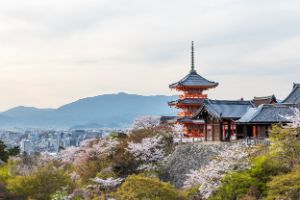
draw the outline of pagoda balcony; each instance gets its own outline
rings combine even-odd
[[[186,128],[183,129],[184,136],[189,137],[195,137],[204,138],[205,134],[204,136],[204,133],[198,130],[192,130],[190,133],[189,130]]]
[[[207,98],[208,97],[207,94],[181,94],[183,95],[179,95],[180,100],[181,99],[190,98]]]
[[[181,117],[192,116],[195,114],[195,111],[181,111],[183,112],[179,112],[178,115],[179,116]]]

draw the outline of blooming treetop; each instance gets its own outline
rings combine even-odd
[[[111,178],[103,179],[96,177],[92,179],[91,179],[94,183],[99,184],[102,189],[111,189],[115,188],[120,185],[123,181],[125,179],[121,178],[117,178],[115,179]]]
[[[58,159],[60,159],[64,162],[69,163],[74,163],[75,165],[81,161],[82,159],[86,159],[90,158],[103,156],[112,154],[116,146],[117,146],[118,142],[117,140],[107,139],[90,139],[83,142],[82,143],[79,147],[70,147],[60,152],[59,156],[58,154]]]
[[[203,167],[199,170],[191,170],[189,174],[187,174],[188,179],[185,181],[184,186],[186,188],[192,187],[200,184],[199,192],[202,197],[206,199],[221,185],[221,180],[225,174],[235,169],[244,169],[248,167],[248,154],[247,150],[246,145],[241,143],[231,145],[227,146],[223,151],[220,151],[218,156],[207,165]]]
[[[177,124],[173,126],[173,132],[174,130],[173,139],[175,143],[181,142],[183,135],[183,126],[181,124]]]
[[[297,129],[296,130],[296,134],[299,135],[300,133],[300,129],[299,131],[300,125],[300,110],[296,108],[291,109],[293,110],[293,115],[289,116],[284,116],[284,118],[285,118],[291,122],[292,123],[288,123],[287,126],[289,128]]]
[[[143,116],[138,118],[134,121],[133,125],[133,129],[150,129],[155,127],[159,125],[160,123],[160,117],[158,116]]]
[[[155,137],[150,137],[142,139],[143,140],[139,143],[128,142],[128,148],[127,150],[134,156],[136,160],[146,162],[155,162],[160,160],[165,157],[165,153],[163,149],[162,138],[161,136],[153,136]]]

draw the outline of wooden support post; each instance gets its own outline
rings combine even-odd
[[[205,121],[205,141],[207,141],[207,121]]]
[[[221,120],[220,125],[220,141],[223,141],[223,123]]]
[[[257,129],[256,125],[253,125],[253,138],[256,139],[257,137]]]
[[[211,140],[214,141],[215,137],[215,123],[213,120],[212,127],[212,135],[211,138],[212,136]]]
[[[225,139],[228,141],[230,141],[231,135],[231,121],[229,121],[228,124],[228,137]]]

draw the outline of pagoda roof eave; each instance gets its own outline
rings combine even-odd
[[[169,85],[169,88],[190,88],[200,88],[207,89],[216,87],[219,84],[216,82],[210,81],[204,78],[197,73],[196,70],[192,69],[188,75],[187,75],[179,81],[175,83]]]
[[[175,83],[171,84],[169,86],[170,89],[209,89],[217,87],[220,84],[216,83],[214,85],[204,86],[194,86],[190,85],[192,86],[183,85]]]

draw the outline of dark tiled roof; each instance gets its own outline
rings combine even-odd
[[[290,116],[294,114],[292,108],[300,108],[300,104],[270,104],[266,105],[261,105],[258,107],[249,109],[247,113],[236,122],[241,123],[286,123],[289,121],[284,117],[286,116]]]
[[[266,104],[277,103],[277,99],[276,99],[275,95],[270,95],[272,96],[260,97],[254,97],[253,100],[252,100],[255,105],[256,106],[263,105],[261,104]]]
[[[218,83],[210,81],[204,78],[197,73],[196,70],[191,70],[189,74],[184,77],[184,78],[177,82],[170,85],[168,86],[171,88],[175,88],[178,86],[186,86],[197,87],[201,87],[212,88],[217,86],[218,84]]]
[[[160,119],[160,124],[173,123],[177,122],[178,117],[176,116],[161,116]]]
[[[300,104],[300,84],[298,84],[294,83],[293,88],[290,94],[284,99],[282,103]]]
[[[206,99],[202,108],[201,107],[195,116],[199,115],[203,110],[205,110],[211,115],[214,117],[219,119],[224,118],[238,119],[244,115],[248,110],[249,108],[253,108],[254,106],[252,102],[251,101],[235,100],[237,101],[231,100],[212,100]]]
[[[182,104],[192,104],[201,105],[204,101],[204,99],[196,98],[186,98],[184,99],[179,99],[174,101],[168,102],[169,105]]]

